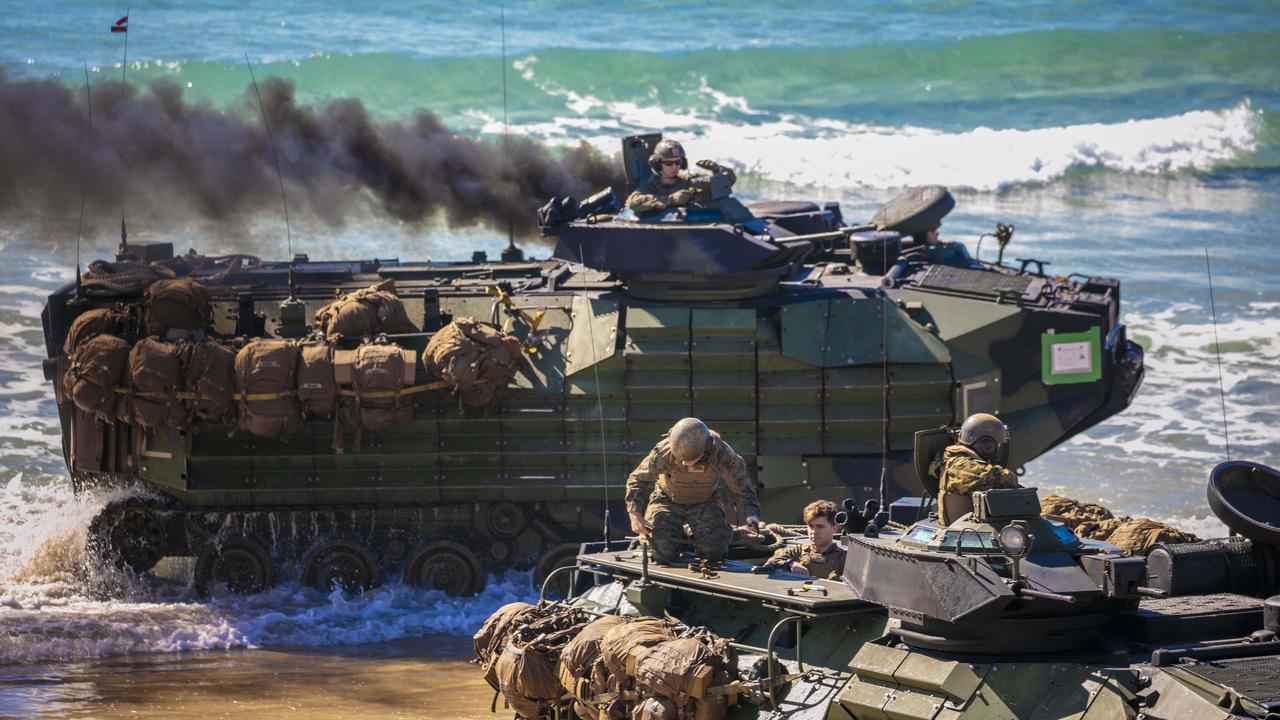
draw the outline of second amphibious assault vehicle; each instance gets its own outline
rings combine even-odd
[[[1158,543],[1144,556],[1130,556],[1105,542],[1078,539],[1063,523],[1042,515],[1035,488],[1022,487],[974,493],[974,510],[945,526],[932,517],[914,520],[915,508],[903,502],[904,523],[879,526],[849,509],[836,541],[848,553],[842,578],[816,579],[768,567],[761,556],[725,561],[722,567],[652,565],[645,552],[618,542],[585,544],[574,574],[575,595],[538,608],[577,623],[623,618],[636,626],[665,622],[670,634],[608,632],[593,656],[548,633],[538,636],[512,624],[498,652],[525,662],[487,664],[519,717],[751,718],[803,720],[1273,720],[1280,709],[1280,484],[1280,471],[1259,464],[1232,460],[1212,470],[1208,485],[1209,508],[1233,533],[1231,537],[1181,544]],[[551,663],[555,692],[547,692],[531,671],[552,647],[565,649]],[[593,662],[626,669],[605,677],[591,669]],[[664,675],[674,654],[682,676]],[[672,637],[714,639],[702,646]]]
[[[936,224],[955,204],[944,188],[919,188],[891,202],[868,225],[847,225],[836,203],[769,202],[743,206],[712,176],[700,204],[652,217],[634,217],[607,191],[581,203],[557,199],[540,212],[544,233],[557,241],[552,258],[528,261],[513,247],[494,263],[479,253],[469,262],[292,259],[284,262],[174,263],[171,244],[122,244],[117,260],[132,269],[165,262],[206,283],[213,298],[212,338],[296,338],[310,333],[309,318],[335,295],[392,279],[415,330],[392,340],[421,353],[432,334],[452,319],[469,316],[503,326],[526,348],[518,374],[488,408],[465,408],[445,390],[416,394],[411,422],[364,435],[359,452],[335,453],[333,423],[313,420],[286,440],[265,439],[221,426],[150,430],[125,422],[81,424],[59,385],[68,363],[62,344],[75,317],[91,308],[138,304],[146,286],[113,283],[88,292],[71,283],[50,296],[42,317],[47,347],[46,376],[58,389],[65,455],[77,487],[123,482],[143,485],[154,493],[110,506],[94,521],[94,534],[117,561],[143,571],[165,556],[197,556],[196,585],[256,589],[288,571],[317,586],[366,587],[389,575],[463,595],[479,591],[487,572],[536,563],[540,574],[571,561],[581,540],[603,537],[607,507],[620,511],[624,477],[676,418],[702,417],[745,457],[757,481],[766,518],[784,519],[812,498],[849,496],[887,500],[918,491],[912,469],[914,432],[954,423],[977,411],[997,412],[1018,437],[1011,461],[1016,467],[1127,407],[1143,377],[1142,349],[1127,339],[1120,317],[1120,283],[1110,278],[1050,275],[1037,261],[1001,262],[1013,228],[998,229],[1001,258],[977,261],[959,243],[921,244],[911,237]],[[660,135],[625,138],[622,153],[632,188],[647,178],[647,156]],[[91,440],[102,453],[76,453],[77,444]],[[413,383],[432,381],[419,363]]]

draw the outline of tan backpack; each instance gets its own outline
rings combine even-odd
[[[235,352],[211,338],[187,346],[183,366],[185,385],[196,397],[190,401],[189,408],[192,417],[201,422],[219,424],[231,424],[235,411]]]
[[[342,335],[348,337],[360,337],[371,336],[381,333],[396,333],[413,332],[415,328],[409,320],[402,302],[396,294],[394,279],[388,279],[367,288],[342,295],[316,312],[315,319],[318,329],[326,335]]]
[[[535,642],[523,646],[512,640],[506,644],[496,663],[494,670],[503,698],[520,717],[532,720],[541,717],[548,703],[558,700],[563,693],[555,671],[555,660],[550,652]]]
[[[302,425],[301,409],[294,394],[299,356],[298,345],[288,340],[256,340],[248,344],[237,353],[235,363],[237,390],[240,394],[238,427],[260,437],[280,439],[297,431]]]
[[[177,393],[183,392],[182,351],[181,346],[161,342],[153,338],[145,338],[134,345],[129,357],[128,395],[130,404],[129,415],[132,422],[147,428],[183,428],[187,423],[188,413]]]
[[[638,701],[630,717],[634,720],[683,720],[682,715],[674,702],[666,698],[660,697],[647,697]]]
[[[323,339],[312,339],[303,342],[300,346],[300,354],[297,381],[297,397],[306,416],[317,419],[331,419],[335,412],[338,395],[338,388],[335,373],[335,350],[332,343]]]
[[[629,678],[634,672],[634,664],[640,655],[639,651],[675,638],[673,626],[670,622],[658,618],[642,617],[616,626],[606,632],[600,643],[600,657],[610,676],[614,678]]]
[[[490,403],[497,392],[507,385],[517,372],[522,353],[521,344],[517,339],[470,317],[462,317],[454,320],[433,335],[424,352],[423,361],[428,372],[444,380],[463,403],[473,407],[483,407]]]
[[[115,388],[122,385],[125,371],[129,362],[130,346],[128,342],[114,335],[100,334],[77,343],[69,358],[69,366],[64,379],[64,391],[78,409],[104,422],[113,422],[116,416],[117,400]]]
[[[587,625],[562,649],[558,664],[558,675],[563,689],[575,697],[575,711],[581,717],[591,717],[595,715],[584,701],[588,698],[605,692],[608,688],[604,683],[593,680],[593,668],[599,663],[601,642],[605,634],[616,626],[626,622],[625,618],[615,615],[607,615],[598,618]]]
[[[355,396],[355,404],[362,428],[374,431],[411,422],[414,415],[412,397],[399,394],[408,385],[412,384],[416,367],[416,353],[383,340],[362,344],[354,353],[351,369],[351,383]]]
[[[63,345],[63,353],[70,357],[79,345],[91,337],[104,334],[127,338],[132,335],[131,319],[127,311],[103,308],[95,308],[86,311],[77,316],[71,325]]]
[[[166,340],[171,331],[184,331],[208,330],[212,324],[212,300],[208,289],[199,281],[189,278],[156,280],[147,288],[144,299],[146,333]]]
[[[710,692],[712,688],[729,682],[730,676],[725,656],[696,636],[663,642],[651,647],[637,662],[635,680],[637,694],[642,697],[658,696],[670,699],[677,710],[682,711],[682,716],[711,720],[723,718],[728,709],[724,695]]]
[[[481,628],[473,636],[473,645],[479,664],[484,668],[486,681],[496,690],[500,690],[493,668],[496,663],[497,658],[511,628],[534,610],[534,606],[524,602],[512,602],[501,607],[486,619]]]

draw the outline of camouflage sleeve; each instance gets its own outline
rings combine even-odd
[[[800,560],[804,554],[804,547],[798,544],[790,543],[777,549],[764,565],[766,565],[789,568],[791,564]]]
[[[658,451],[656,447],[632,472],[629,476],[626,483],[625,502],[628,512],[644,512],[650,496],[654,490],[659,470]]]
[[[655,212],[666,209],[667,203],[656,195],[644,192],[638,189],[630,194],[626,201],[625,206],[637,214],[643,214]]]
[[[965,494],[992,489],[1017,487],[1018,483],[1016,474],[1007,468],[989,463],[979,459],[961,456],[953,458],[945,465],[942,484],[942,490],[950,493]]]
[[[716,466],[728,489],[739,497],[743,510],[749,515],[759,517],[760,511],[755,482],[747,472],[745,461],[724,440],[718,440],[716,444]]]

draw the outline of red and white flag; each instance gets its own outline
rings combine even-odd
[[[128,29],[127,27],[128,19],[127,15],[116,21],[116,22],[110,29],[111,32],[116,33],[127,33]]]

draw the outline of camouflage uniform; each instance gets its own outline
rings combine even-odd
[[[662,562],[673,562],[684,548],[685,524],[690,528],[695,552],[701,557],[718,561],[724,557],[732,531],[726,517],[724,503],[715,496],[719,481],[738,496],[747,515],[758,516],[760,512],[754,481],[747,473],[745,462],[716,432],[711,431],[711,442],[707,452],[696,465],[686,468],[672,456],[669,437],[664,437],[628,477],[625,500],[629,512],[642,512],[652,527],[650,539],[655,557]]]
[[[971,448],[958,444],[953,444],[945,449],[941,459],[940,491],[960,495],[970,495],[975,491],[982,491],[999,488],[1012,488],[1018,486],[1018,479],[1014,472],[1004,467],[984,460]]]
[[[789,544],[777,550],[766,564],[781,567],[785,569],[798,562],[808,570],[810,575],[817,578],[836,579],[842,576],[846,555],[845,551],[833,542],[825,552],[817,553],[811,544]]]
[[[670,205],[670,195],[678,191],[694,188],[693,178],[700,176],[682,169],[673,184],[663,184],[657,174],[653,175],[628,196],[625,206],[637,214],[647,214],[667,209]]]

